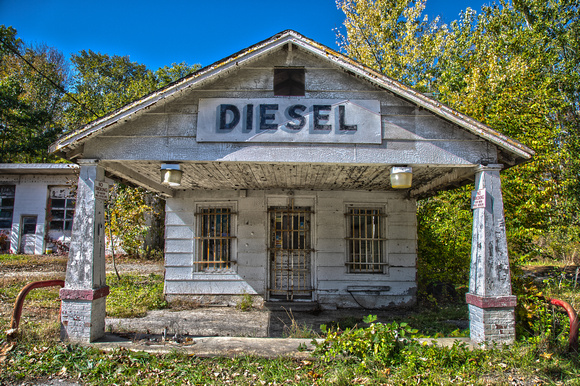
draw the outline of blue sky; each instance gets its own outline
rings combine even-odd
[[[205,66],[284,30],[293,29],[310,38],[337,50],[334,28],[341,27],[344,16],[336,7],[334,0],[273,0],[268,1],[238,0],[188,1],[166,0],[159,1],[143,0],[139,1],[85,0],[0,0],[0,24],[16,27],[19,37],[28,43],[45,43],[62,51],[66,56],[84,49],[114,55],[128,55],[132,61],[145,64],[152,70],[177,62],[198,63]],[[426,12],[430,19],[439,14],[445,22],[456,20],[460,12],[469,7],[479,12],[483,3],[489,4],[492,0],[427,0]]]

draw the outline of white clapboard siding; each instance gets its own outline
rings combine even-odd
[[[192,253],[169,253],[165,252],[165,266],[173,266],[192,267],[193,263],[193,258],[194,258]]]

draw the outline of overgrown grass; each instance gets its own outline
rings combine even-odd
[[[436,309],[425,309],[420,312],[411,314],[397,320],[408,323],[418,330],[419,336],[432,337],[469,337],[469,330],[460,328],[457,322],[469,320],[467,304],[446,304],[438,306]]]
[[[259,358],[248,356],[233,358],[200,358],[179,352],[163,355],[118,350],[110,353],[102,352],[96,349],[64,344],[58,341],[58,290],[41,289],[31,292],[25,306],[25,315],[21,323],[22,336],[12,350],[3,354],[8,347],[0,334],[0,384],[18,384],[51,378],[70,380],[86,385],[139,384],[149,385],[180,384],[228,384],[243,385],[278,384],[315,385],[389,384],[393,385],[438,384],[480,385],[497,384],[553,384],[580,385],[580,365],[577,353],[568,353],[566,338],[561,332],[567,329],[565,325],[520,341],[510,347],[495,347],[488,350],[471,350],[460,344],[447,348],[410,344],[399,347],[399,354],[387,363],[380,355],[369,354],[362,365],[362,359],[347,354],[333,356],[327,362],[322,356],[309,360],[297,360],[285,358]],[[163,308],[167,306],[163,298],[163,278],[159,275],[123,275],[119,282],[113,275],[106,278],[112,292],[107,299],[108,316],[141,316],[148,309]],[[419,330],[419,334],[432,336],[453,335],[455,326],[447,321],[467,319],[467,311],[465,305],[441,305],[437,308],[397,318],[398,322],[402,321]],[[544,295],[561,298],[572,303],[578,310],[580,293],[571,280],[558,277],[546,280],[541,289]],[[0,303],[10,305],[25,282],[18,279],[0,279]],[[368,325],[354,318],[337,320],[335,327],[343,329]],[[4,331],[8,326],[10,315],[2,309],[0,328]],[[302,333],[304,328],[297,326],[297,333]]]
[[[287,338],[317,338],[321,336],[313,330],[312,326],[304,324],[298,323],[294,317],[292,310],[286,310],[286,313],[290,321],[289,325],[285,324],[284,329],[283,336]]]
[[[544,266],[562,267],[569,266],[570,262],[565,261],[556,259],[544,258],[540,258],[538,259],[525,262],[525,266],[535,267]]]
[[[22,255],[4,254],[0,254],[0,261],[1,263],[5,263],[9,261],[28,260],[30,259],[30,255]]]
[[[0,260],[1,268],[6,269],[16,269],[38,267],[49,268],[52,270],[65,272],[67,261],[67,256],[47,255],[31,255],[9,254],[0,254]]]
[[[249,356],[242,356],[235,358],[200,358],[179,352],[163,355],[127,351],[122,349],[107,353],[96,349],[58,343],[52,343],[40,345],[27,342],[19,344],[8,353],[4,361],[0,360],[0,384],[12,384],[41,379],[54,378],[67,379],[87,385],[135,384],[136,380],[142,385],[212,384],[258,385],[263,384],[330,385],[377,384],[406,385],[425,384],[429,385],[452,384],[466,385],[525,384],[580,384],[580,364],[577,356],[558,350],[545,351],[538,345],[525,342],[506,347],[469,350],[466,346],[458,344],[449,348],[415,344],[404,347],[397,359],[387,363],[369,358],[362,367],[361,361],[347,357],[336,357],[326,361],[321,359],[299,360],[284,358],[260,358]]]
[[[163,276],[155,274],[151,274],[147,276],[133,275],[122,275],[119,281],[115,275],[107,275],[107,282],[110,288],[110,293],[107,298],[107,315],[111,317],[127,318],[144,316],[148,310],[161,309],[165,308],[169,305],[164,298],[163,289]]]

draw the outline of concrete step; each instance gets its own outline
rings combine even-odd
[[[308,312],[319,311],[320,307],[318,303],[309,301],[296,301],[292,302],[286,301],[269,301],[265,303],[265,308],[271,311],[283,311],[304,312]]]

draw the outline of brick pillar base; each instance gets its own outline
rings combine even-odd
[[[106,299],[109,292],[109,287],[105,286],[95,290],[70,289],[64,288],[60,290],[61,304],[61,340],[66,341],[83,342],[88,343],[96,340],[104,336],[105,329]]]
[[[514,308],[516,304],[516,296],[483,297],[467,293],[466,298],[469,310],[470,326],[470,338],[473,343],[484,343],[493,342],[501,344],[510,344],[514,342],[515,338],[515,317]]]

